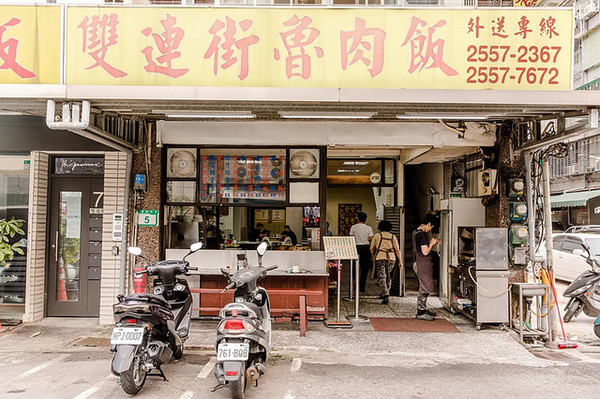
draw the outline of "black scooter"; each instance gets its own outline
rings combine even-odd
[[[247,381],[255,382],[258,386],[258,379],[265,371],[264,364],[267,360],[270,352],[271,334],[270,305],[267,290],[257,285],[258,281],[266,276],[268,271],[276,269],[277,265],[266,268],[262,266],[262,258],[267,248],[267,243],[263,242],[257,248],[259,266],[246,266],[230,275],[226,269],[221,269],[222,274],[228,279],[228,284],[222,292],[235,287],[234,302],[226,305],[219,313],[220,321],[217,328],[217,338],[216,342],[217,356],[217,363],[214,370],[214,374],[219,383],[213,391],[228,385],[232,399],[243,399]]]
[[[565,313],[563,319],[566,324],[582,312],[591,317],[596,317],[600,316],[600,262],[597,257],[592,256],[588,247],[585,244],[584,247],[587,252],[587,257],[586,261],[591,269],[582,273],[568,286],[563,294],[564,297],[571,298],[565,307]]]
[[[117,297],[119,302],[113,305],[115,324],[112,335],[110,349],[114,354],[111,369],[112,373],[120,377],[120,385],[127,394],[135,395],[142,389],[147,376],[160,376],[166,381],[161,365],[172,358],[179,359],[183,356],[184,343],[188,336],[192,309],[192,297],[187,281],[176,276],[187,275],[190,270],[198,270],[189,266],[186,257],[202,248],[202,243],[193,243],[190,248],[190,252],[180,261],[166,260],[153,263],[143,256],[139,247],[130,247],[127,252],[141,257],[148,262],[143,271],[136,274],[147,274],[158,278],[154,280],[153,289],[154,294],[142,293],[125,296],[121,294]],[[150,374],[151,369],[156,369],[159,374]]]

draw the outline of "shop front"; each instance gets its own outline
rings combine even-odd
[[[102,249],[98,312],[101,323],[112,323],[111,305],[118,292],[131,290],[131,263],[123,254],[125,245],[140,245],[151,258],[179,258],[192,241],[203,241],[207,248],[190,258],[202,271],[195,282],[197,315],[213,315],[227,298],[216,291],[225,284],[219,269],[254,261],[253,250],[260,240],[268,241],[271,249],[264,262],[281,266],[264,284],[274,292],[275,315],[296,314],[299,292],[306,292],[310,317],[327,318],[328,273],[321,239],[329,230],[335,235],[346,235],[358,210],[366,212],[375,231],[376,221],[395,213],[397,233],[405,251],[406,209],[432,210],[436,195],[449,198],[459,181],[444,163],[498,144],[498,137],[512,137],[510,129],[544,119],[584,115],[599,104],[589,92],[569,92],[571,56],[571,13],[554,9],[552,29],[548,28],[546,11],[503,9],[500,26],[494,10],[344,9],[311,9],[247,8],[81,7],[39,7],[39,16],[26,13],[29,8],[11,10],[37,40],[9,32],[20,39],[20,52],[45,63],[39,67],[22,59],[23,68],[44,70],[31,81],[12,69],[0,71],[2,108],[45,116],[48,126],[61,126],[111,148],[70,149],[77,154],[44,152],[36,164],[35,178],[62,180],[61,176],[50,176],[55,156],[103,156],[107,166],[103,179]],[[36,223],[28,228],[38,234],[29,246],[27,312],[32,320],[48,315],[47,290],[58,291],[61,269],[66,270],[50,248],[62,232],[47,224],[47,210],[36,207],[50,206],[48,186],[30,196]],[[107,48],[98,48],[93,32],[106,32]],[[91,211],[71,198],[64,200],[89,217]],[[524,12],[534,33],[521,31]],[[79,231],[70,225],[63,235],[66,241]],[[134,136],[128,137],[127,125],[137,123]],[[80,235],[79,242],[99,241]],[[99,273],[92,262],[87,273]],[[94,251],[79,254],[89,260]],[[53,256],[58,267],[48,269]],[[543,134],[531,133],[528,137],[542,138]],[[50,269],[54,279],[46,281]]]

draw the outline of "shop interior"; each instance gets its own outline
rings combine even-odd
[[[356,213],[363,211],[369,216],[367,223],[376,231],[377,221],[383,219],[383,208],[398,205],[396,193],[396,160],[381,158],[327,158],[325,148],[296,149],[292,148],[167,148],[164,222],[167,229],[165,236],[165,248],[187,248],[192,242],[202,241],[207,249],[254,249],[262,239],[268,242],[272,250],[290,250],[305,251],[322,249],[320,237],[324,235],[348,235],[351,226],[357,222]]]

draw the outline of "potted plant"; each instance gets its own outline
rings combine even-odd
[[[14,217],[8,220],[6,218],[0,219],[0,261],[3,267],[6,267],[6,263],[14,258],[15,253],[20,255],[24,255],[24,252],[22,248],[26,247],[26,239],[22,238],[15,242],[15,239],[19,238],[19,236],[24,237],[25,233],[22,228],[26,221],[22,219],[15,219]]]

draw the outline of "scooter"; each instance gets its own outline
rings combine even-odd
[[[182,260],[165,260],[153,263],[143,255],[139,247],[128,247],[129,254],[141,257],[147,262],[144,270],[135,274],[145,274],[158,277],[153,282],[153,294],[141,293],[125,296],[121,294],[117,295],[118,303],[113,305],[114,317],[116,323],[112,333],[110,349],[114,354],[111,369],[112,373],[120,377],[120,385],[127,394],[135,395],[142,389],[147,376],[159,376],[168,381],[160,366],[172,358],[179,359],[183,356],[184,345],[189,333],[192,305],[192,297],[187,281],[177,275],[189,275],[188,271],[197,269],[190,266],[186,258],[201,248],[203,243],[194,243]],[[155,368],[159,374],[149,374]]]
[[[228,284],[222,292],[223,293],[235,286],[234,302],[226,305],[220,310],[216,344],[217,354],[217,362],[214,370],[214,374],[219,383],[212,391],[228,386],[232,399],[240,399],[244,397],[247,381],[254,382],[258,387],[258,380],[265,371],[264,364],[267,360],[270,352],[271,334],[270,305],[267,290],[257,285],[258,280],[264,278],[268,272],[277,268],[278,266],[262,267],[262,258],[267,248],[267,243],[263,242],[257,247],[258,259],[258,266],[246,266],[231,274],[225,269],[221,269],[221,273],[228,279]]]
[[[596,317],[600,316],[600,262],[597,257],[592,257],[588,247],[585,244],[584,247],[587,252],[587,262],[590,266],[590,269],[582,273],[568,286],[563,294],[564,297],[571,298],[565,307],[565,313],[563,319],[566,324],[582,312],[591,317]],[[580,255],[584,256],[583,251]]]

